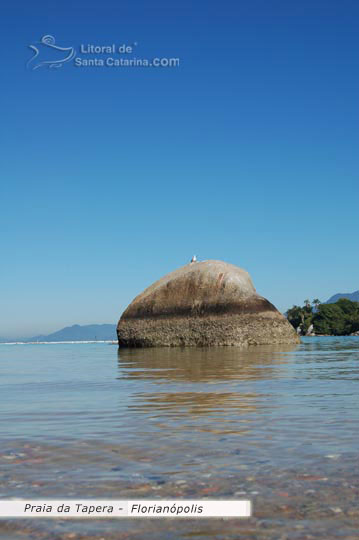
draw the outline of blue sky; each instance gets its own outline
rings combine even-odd
[[[0,314],[0,336],[21,336],[52,331],[69,324],[115,322],[132,298],[157,278],[186,263],[195,252],[199,259],[221,259],[248,269],[259,293],[267,297],[282,311],[308,297],[326,300],[332,293],[358,290],[358,172],[359,108],[358,35],[359,5],[355,0],[289,2],[260,0],[230,1],[130,1],[74,2],[48,0],[4,5],[0,37],[3,54],[1,96],[1,196],[0,203],[2,308]],[[179,68],[77,68],[71,62],[58,69],[26,69],[26,62],[33,56],[29,47],[47,33],[55,37],[57,45],[78,49],[81,43],[99,45],[136,43],[136,58],[180,57]]]

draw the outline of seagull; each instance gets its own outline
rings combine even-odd
[[[196,255],[193,255],[193,256],[190,262],[192,263],[197,262],[197,258]]]

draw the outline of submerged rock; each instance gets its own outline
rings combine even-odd
[[[210,260],[191,263],[161,278],[136,297],[123,313],[117,327],[119,345],[129,347],[180,346],[244,346],[262,344],[295,343],[299,342],[298,336],[286,318],[267,300],[257,294],[249,275],[245,270],[221,261]]]

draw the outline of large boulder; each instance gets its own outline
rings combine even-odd
[[[240,346],[287,343],[298,343],[299,339],[295,331],[283,315],[267,300],[257,294],[249,275],[245,270],[221,261],[210,260],[188,264],[172,272],[154,283],[134,299],[121,316],[117,328],[119,346],[132,347],[177,346]]]

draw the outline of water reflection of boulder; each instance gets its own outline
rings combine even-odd
[[[246,380],[252,380],[277,377],[279,372],[278,366],[287,363],[291,353],[297,345],[269,345],[246,349],[241,349],[229,347],[219,348],[182,348],[118,349],[118,365],[120,372],[120,378],[179,380],[191,382],[221,382],[229,379]]]
[[[244,414],[258,410],[258,402],[261,396],[254,393],[224,392],[160,392],[158,393],[147,393],[139,394],[137,402],[129,407],[130,408],[144,411],[153,414],[160,422],[160,416],[175,416],[177,417],[186,416],[195,418],[197,416],[211,414],[213,419],[223,416],[224,411],[237,411],[237,413]],[[204,431],[215,431],[215,428],[208,428]]]
[[[155,423],[156,427],[162,429],[171,429],[167,421],[171,418],[171,428],[180,431],[190,429],[201,432],[243,434],[247,432],[253,420],[253,413],[267,412],[268,404],[268,396],[265,385],[258,388],[257,382],[271,381],[279,377],[283,367],[288,361],[295,346],[275,346],[271,345],[242,350],[237,348],[187,348],[119,349],[118,356],[119,379],[126,379],[135,383],[136,390],[128,407],[132,412],[144,414]]]

